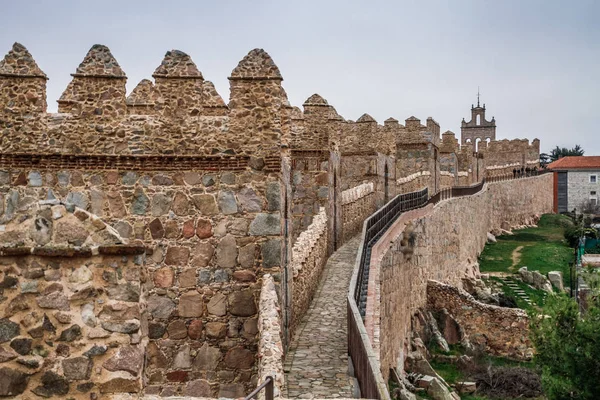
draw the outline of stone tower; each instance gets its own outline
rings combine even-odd
[[[471,108],[471,120],[466,123],[464,117],[461,124],[461,145],[472,145],[473,151],[477,151],[477,144],[478,140],[483,141],[496,141],[496,126],[495,119],[493,116],[490,122],[485,119],[485,114],[486,108],[484,103],[481,108],[478,92],[477,106]]]

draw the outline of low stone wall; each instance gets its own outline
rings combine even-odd
[[[455,186],[456,186],[456,178],[454,174],[450,172],[446,171],[440,171],[440,188],[449,188]]]
[[[503,165],[498,165],[490,166],[486,167],[486,177],[491,177],[512,176],[514,169],[520,169],[522,167],[521,163],[510,163]]]
[[[355,236],[361,231],[364,220],[370,216],[376,209],[376,197],[374,191],[374,184],[369,182],[347,190],[341,193],[342,205],[342,221],[343,243]]]
[[[537,215],[552,211],[552,177],[548,175],[534,177],[486,184],[482,191],[474,195],[451,199],[403,214],[386,232],[373,249],[369,279],[379,283],[379,292],[370,289],[367,305],[369,311],[369,302],[375,302],[372,311],[374,327],[369,330],[374,333],[379,332],[379,355],[381,370],[386,380],[391,367],[403,368],[405,355],[408,349],[411,329],[411,318],[418,309],[427,304],[426,292],[427,280],[435,280],[461,287],[461,278],[478,274],[477,258],[485,245],[487,233],[502,226],[510,227],[531,224]],[[402,243],[404,234],[408,238]]]
[[[471,180],[469,172],[465,171],[459,171],[457,175],[458,181],[458,186],[468,186],[471,184]]]
[[[529,336],[529,319],[525,311],[520,309],[508,308],[485,304],[476,300],[467,292],[456,287],[431,280],[427,284],[427,308],[433,311],[447,310],[465,331],[471,343],[489,353],[500,356],[519,359],[528,359],[532,357],[532,346]]]
[[[258,329],[259,333],[258,350],[258,384],[263,383],[269,375],[274,378],[275,396],[279,398],[284,382],[282,333],[280,321],[281,321],[277,293],[273,279],[270,274],[265,274],[263,278],[259,303]]]
[[[420,190],[425,187],[429,187],[431,180],[431,173],[428,171],[421,171],[402,178],[397,179],[396,184],[396,193],[399,194],[408,193]]]
[[[313,218],[313,222],[306,230],[302,232],[293,246],[291,267],[293,274],[292,315],[292,320],[290,326],[290,334],[292,336],[298,323],[308,308],[317,288],[321,273],[327,261],[328,236],[327,233],[327,218],[325,208],[321,208],[318,214]]]

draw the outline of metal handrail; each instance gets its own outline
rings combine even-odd
[[[245,400],[256,399],[259,392],[264,388],[265,390],[265,400],[274,400],[274,378],[271,376],[267,376],[264,382],[261,384],[243,399]]]
[[[366,300],[368,287],[370,256],[372,247],[382,235],[402,213],[411,210],[422,207],[427,204],[428,198],[428,189],[426,188],[420,191],[403,194],[398,195],[372,215],[365,222],[366,227],[361,255],[360,267],[354,294],[354,298],[362,318],[364,319],[366,311]]]
[[[387,230],[403,212],[423,207],[428,204],[434,205],[443,200],[475,194],[479,192],[484,188],[486,183],[497,181],[496,179],[484,180],[472,186],[449,187],[439,191],[429,198],[427,187],[421,191],[398,195],[363,222],[362,238],[349,288],[347,299],[348,309],[348,352],[354,367],[354,372],[359,384],[363,397],[384,400],[389,400],[390,396],[377,363],[369,337],[364,325],[371,253],[371,249]],[[516,179],[511,176],[502,177],[504,181]],[[535,171],[533,176],[543,173]]]

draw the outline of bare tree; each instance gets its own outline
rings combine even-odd
[[[591,215],[600,215],[600,206],[597,201],[587,200],[583,201],[580,207],[581,213]]]

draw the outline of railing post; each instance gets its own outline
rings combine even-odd
[[[273,400],[274,398],[274,380],[273,378],[269,376],[267,379],[268,379],[268,382],[265,388],[265,400]]]

